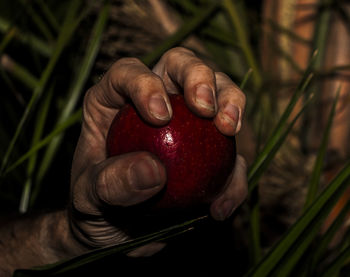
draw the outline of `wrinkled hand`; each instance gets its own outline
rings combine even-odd
[[[106,158],[106,138],[110,124],[118,111],[130,100],[134,103],[141,116],[152,125],[165,125],[171,118],[173,111],[166,93],[183,93],[187,104],[192,111],[200,116],[214,118],[215,125],[223,134],[231,136],[240,131],[245,105],[245,96],[225,74],[213,71],[190,51],[183,48],[175,48],[166,52],[152,71],[137,59],[131,58],[123,58],[116,62],[99,82],[86,93],[83,110],[83,123],[81,133],[74,157],[71,180],[71,223],[74,236],[87,247],[99,247],[119,243],[129,238],[116,223],[109,222],[104,215],[104,211],[110,207],[125,207],[143,202],[159,192],[166,184],[166,171],[161,162],[152,154],[145,152],[132,153]],[[212,204],[210,210],[214,219],[225,220],[245,198],[247,193],[246,170],[244,159],[238,155],[235,168],[225,188]],[[164,246],[160,243],[152,243],[136,250],[129,255],[140,256],[151,255]]]

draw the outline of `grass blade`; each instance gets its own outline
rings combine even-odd
[[[197,14],[194,15],[189,21],[185,22],[182,26],[176,33],[172,35],[161,44],[153,51],[149,54],[142,58],[142,60],[146,65],[150,66],[156,62],[161,56],[165,52],[171,48],[178,45],[188,36],[195,31],[206,22],[208,18],[214,14],[219,8],[220,1],[212,1],[208,7],[204,9],[200,9]]]
[[[63,50],[67,44],[77,25],[78,24],[73,24],[73,21],[80,5],[80,1],[71,1],[69,11],[66,17],[65,23],[61,31],[54,51],[45,69],[40,78],[38,86],[36,87],[30,100],[27,106],[17,127],[14,135],[2,160],[0,171],[0,176],[2,175],[8,163],[9,158],[11,154],[15,144],[18,138],[24,127],[24,124],[34,108],[38,100],[41,96],[47,83],[51,76],[57,62]]]
[[[6,33],[4,37],[2,39],[0,45],[0,55],[1,57],[3,53],[6,48],[12,40],[14,37],[16,33],[16,31],[14,27],[11,27]]]
[[[334,236],[342,225],[344,224],[344,221],[350,210],[350,202],[347,202],[346,204],[332,224],[327,230],[326,232],[318,243],[316,248],[312,255],[312,259],[310,269],[311,272],[315,272],[317,264],[319,263],[329,244],[332,240]]]
[[[346,263],[349,262],[350,256],[350,245],[348,245],[338,256],[329,266],[323,273],[320,277],[337,276],[337,274]]]
[[[32,147],[36,145],[39,142],[44,130],[45,124],[51,101],[53,95],[53,91],[54,85],[52,85],[49,90],[49,91],[44,100],[37,115],[34,132],[31,144]],[[32,179],[37,159],[37,152],[36,154],[31,155],[28,162],[27,171],[27,179],[24,186],[22,193],[22,197],[21,197],[19,209],[20,213],[24,213],[27,212],[29,204],[30,194],[32,187]]]
[[[249,42],[249,37],[245,29],[240,20],[241,17],[237,7],[236,1],[228,0],[223,0],[223,8],[227,11],[235,32],[237,36],[241,49],[249,67],[253,69],[253,76],[252,76],[255,89],[257,91],[259,90],[262,84],[262,76],[255,57],[253,51]]]
[[[256,185],[258,181],[268,164],[270,162],[277,151],[282,144],[288,133],[286,133],[290,131],[296,120],[300,116],[300,112],[289,125],[286,131],[285,126],[287,123],[288,118],[298,99],[304,91],[309,83],[311,79],[311,75],[301,84],[303,84],[300,88],[296,90],[290,102],[288,107],[289,109],[285,111],[276,127],[275,127],[271,137],[268,140],[261,152],[255,160],[253,164],[250,168],[248,172],[248,176],[249,192],[251,192]],[[304,110],[306,106],[304,104],[302,110]]]
[[[259,168],[249,181],[248,184],[248,188],[250,195],[254,195],[257,188],[257,184],[259,179],[266,170],[273,158],[280,148],[285,140],[287,136],[292,129],[295,123],[303,113],[311,101],[310,97],[292,121],[286,128],[283,132],[280,133],[278,139],[269,151],[266,156],[263,163],[261,164]],[[253,264],[257,264],[257,263],[261,258],[261,253],[262,253],[260,241],[260,225],[259,221],[260,219],[259,204],[258,200],[253,203],[251,210],[250,219],[251,234],[251,238],[252,258]]]
[[[269,147],[269,151],[264,154],[265,156],[263,161],[255,173],[248,181],[248,190],[250,195],[253,196],[253,204],[251,208],[250,218],[251,236],[251,248],[253,249],[251,257],[253,262],[253,264],[257,264],[261,257],[260,234],[260,222],[259,224],[260,217],[259,208],[259,204],[258,200],[254,201],[256,193],[257,185],[258,181],[263,174],[266,170],[272,160],[284,142],[289,133],[292,129],[295,123],[300,117],[304,112],[306,108],[312,100],[311,96],[304,104],[298,113],[288,125],[285,129],[280,131],[275,142]]]
[[[52,41],[54,38],[50,30],[47,26],[47,25],[43,20],[33,8],[31,5],[32,4],[31,1],[20,0],[21,4],[24,6],[26,11],[28,15],[28,17],[25,17],[31,19],[37,27],[40,32],[45,36],[48,41]]]
[[[261,242],[260,215],[260,209],[259,196],[258,187],[255,187],[251,194],[251,202],[252,202],[250,206],[250,216],[249,220],[251,233],[251,242],[250,246],[251,256],[251,263],[252,265],[256,265],[260,260],[262,256]]]
[[[248,174],[249,193],[257,184],[257,182],[262,172],[261,168],[265,163],[269,156],[271,160],[271,152],[279,142],[286,125],[289,117],[297,102],[305,92],[313,76],[311,72],[313,65],[319,52],[315,51],[304,74],[299,83],[292,97],[278,122],[276,126],[273,130],[271,135],[267,141],[264,147],[260,153],[256,158],[254,162],[249,169]]]
[[[320,69],[320,67],[323,61],[325,55],[328,36],[328,32],[330,24],[331,12],[330,4],[331,5],[333,1],[334,0],[321,0],[319,5],[320,5],[319,11],[318,20],[316,23],[313,40],[313,49],[318,49],[319,52],[318,59],[315,60],[314,67],[316,69]]]
[[[330,134],[331,129],[333,120],[335,114],[336,108],[338,102],[340,90],[341,88],[339,87],[336,93],[336,96],[333,102],[332,106],[326,127],[325,131],[322,138],[321,144],[319,148],[317,156],[313,170],[308,188],[308,191],[305,204],[304,206],[304,210],[308,208],[314,200],[318,191],[318,187],[319,185],[323,167],[323,165],[327,149],[328,141]]]
[[[72,115],[64,122],[60,124],[50,133],[44,138],[31,147],[32,148],[18,159],[6,169],[4,175],[15,169],[15,168],[21,164],[43,147],[47,145],[50,141],[60,133],[64,131],[71,126],[81,121],[82,110],[79,110]]]
[[[7,55],[3,54],[1,58],[1,65],[5,70],[13,75],[16,79],[20,81],[24,84],[29,88],[33,90],[38,86],[39,82],[39,80],[34,76],[25,68],[21,65],[17,63],[13,60]]]
[[[46,2],[42,0],[36,0],[36,1],[40,7],[47,20],[50,24],[53,29],[57,32],[59,31],[60,27],[58,21],[57,21],[55,16],[51,11]]]
[[[233,48],[234,49],[241,49],[241,45],[232,37],[231,33],[226,31],[219,27],[209,26],[201,31],[201,35],[207,37],[220,43],[228,46]]]
[[[310,236],[305,236],[308,229],[314,230],[318,230],[318,225],[327,215],[336,202],[348,186],[350,179],[350,160],[327,187],[289,230],[284,237],[278,243],[264,258],[261,263],[248,273],[248,276],[260,276],[258,277],[270,276],[279,265],[292,257],[292,254],[288,255],[288,252],[294,247],[302,246],[304,249],[311,241]],[[312,231],[313,237],[316,233],[316,231]]]
[[[263,174],[279,149],[282,145],[297,120],[305,110],[311,99],[305,102],[303,107],[288,126],[286,128],[287,121],[295,105],[307,87],[311,79],[312,75],[306,75],[310,72],[307,70],[299,84],[287,107],[270,138],[262,151],[255,160],[248,172],[248,190],[251,195],[257,185],[260,178]],[[253,263],[255,264],[260,260],[261,254],[260,237],[259,214],[259,206],[256,202],[252,208],[250,219],[251,233],[251,240],[252,248],[254,249],[252,257]],[[313,60],[310,63],[309,68],[310,70]]]
[[[58,121],[57,124],[60,124],[66,120],[73,112],[77,103],[80,98],[85,84],[87,80],[90,75],[91,70],[95,60],[98,53],[101,42],[103,33],[108,19],[110,7],[110,5],[108,1],[101,10],[93,28],[91,33],[90,40],[87,47],[85,55],[79,68],[80,69],[73,85],[69,92],[69,98],[67,99],[63,109],[58,117]],[[38,171],[36,179],[36,183],[40,184],[52,161],[54,156],[57,151],[60,144],[63,138],[63,133],[60,133],[60,135],[56,136],[50,143],[47,148]]]
[[[11,24],[4,19],[5,18],[0,17],[0,31],[1,33],[5,33],[11,28],[13,29],[14,37],[15,38],[22,43],[31,47],[36,50],[41,54],[46,57],[50,57],[52,55],[53,51],[52,47],[46,43],[46,42],[34,35],[27,32],[21,31],[23,30],[18,29],[18,27],[11,27]]]
[[[57,263],[58,264],[49,265],[36,269],[15,271],[14,277],[25,276],[32,276],[36,272],[46,276],[50,276],[62,273],[64,273],[77,268],[94,261],[97,261],[111,255],[120,254],[126,253],[136,248],[151,242],[156,241],[162,241],[168,239],[172,237],[177,236],[189,231],[193,230],[195,225],[208,219],[208,216],[203,216],[185,222],[180,224],[175,225],[157,232],[144,236],[138,238],[121,244],[100,249],[90,252],[69,260]]]
[[[245,75],[240,85],[240,89],[243,90],[244,90],[245,87],[253,72],[252,68],[250,68]]]
[[[298,262],[305,253],[317,235],[322,224],[322,221],[318,221],[313,223],[305,229],[300,237],[293,242],[293,244],[289,250],[287,255],[277,263],[277,268],[272,272],[278,276],[284,275],[287,276],[293,276],[292,271],[295,267]]]

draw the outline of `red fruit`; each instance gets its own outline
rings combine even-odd
[[[135,110],[133,106],[127,105],[117,114],[111,125],[107,139],[107,155],[112,156],[137,151],[147,151],[156,155],[164,163],[167,173],[167,181],[165,189],[156,197],[151,205],[152,210],[163,212],[173,210],[194,209],[211,202],[224,187],[234,165],[236,153],[234,138],[225,136],[218,131],[212,120],[198,117],[188,109],[182,95],[169,95],[173,111],[173,117],[167,125],[160,127],[155,127],[143,121]]]

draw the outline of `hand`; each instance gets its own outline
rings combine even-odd
[[[84,100],[82,129],[73,161],[71,181],[71,225],[75,237],[88,248],[100,247],[118,243],[129,238],[119,225],[106,219],[104,212],[113,207],[125,207],[145,201],[160,191],[166,183],[166,171],[161,162],[152,154],[145,152],[131,153],[110,158],[106,157],[105,142],[109,127],[116,113],[130,100],[134,103],[140,114],[145,120],[154,125],[165,125],[171,118],[173,111],[166,93],[183,93],[187,104],[192,111],[201,116],[212,117],[217,127],[223,134],[232,136],[240,130],[245,106],[245,96],[233,82],[223,73],[214,72],[190,51],[183,48],[174,48],[163,55],[152,71],[135,58],[123,58],[116,62],[105,75],[102,80],[88,91]],[[212,204],[210,210],[214,219],[223,220],[232,214],[233,210],[242,203],[247,193],[246,170],[244,159],[238,155],[235,168],[225,189]],[[153,254],[164,246],[160,243],[153,243],[134,251],[131,255],[142,256]],[[133,167],[139,170],[127,170]]]

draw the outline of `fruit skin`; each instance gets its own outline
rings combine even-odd
[[[120,110],[113,120],[107,138],[107,153],[108,157],[136,151],[147,151],[156,155],[165,166],[167,173],[167,182],[165,187],[150,203],[150,209],[154,212],[180,211],[191,209],[195,209],[209,204],[223,188],[234,166],[236,154],[235,138],[222,135],[215,126],[212,119],[200,118],[189,110],[182,95],[168,95],[173,109],[173,117],[167,125],[160,127],[153,126],[143,121],[132,105],[128,104]]]

